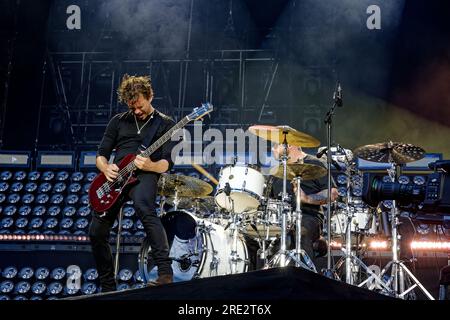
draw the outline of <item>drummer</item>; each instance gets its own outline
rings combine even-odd
[[[322,231],[322,225],[324,221],[324,214],[321,206],[327,204],[328,198],[328,186],[327,175],[320,178],[309,180],[303,180],[301,183],[301,202],[302,216],[301,245],[311,259],[316,263],[314,250],[315,244],[320,238]],[[317,165],[326,168],[326,163],[314,156],[308,154],[303,151],[301,147],[288,145],[288,164],[297,163],[307,163]],[[283,190],[283,180],[276,177],[271,177],[272,181],[272,189],[271,196],[276,198],[280,197]],[[295,196],[296,190],[292,184],[288,181],[286,189],[291,201],[292,210],[296,209]],[[280,158],[284,151],[284,146],[280,144],[272,148],[273,154],[276,159]],[[332,179],[331,200],[332,202],[336,200],[338,196],[338,192]],[[295,244],[295,232],[291,232],[291,247],[293,248]]]

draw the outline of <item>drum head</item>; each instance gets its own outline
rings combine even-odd
[[[161,219],[167,234],[168,239],[171,244],[175,236],[182,240],[188,240],[193,239],[196,235],[196,228],[197,224],[195,220],[192,215],[188,211],[181,210],[169,212]]]

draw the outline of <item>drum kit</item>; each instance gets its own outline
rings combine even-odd
[[[271,168],[269,176],[265,176],[257,167],[245,164],[233,164],[221,168],[214,196],[210,195],[214,189],[210,184],[198,178],[176,174],[162,174],[158,186],[162,197],[161,208],[171,205],[171,210],[161,210],[161,217],[170,245],[170,256],[174,273],[174,281],[184,281],[199,278],[247,272],[250,268],[249,238],[259,243],[258,256],[263,261],[262,268],[292,265],[316,272],[316,267],[301,245],[301,235],[302,211],[300,186],[303,181],[317,179],[328,175],[325,166],[309,163],[289,163],[288,147],[318,147],[320,143],[317,139],[287,126],[256,126],[250,127],[249,131],[259,137],[279,144],[283,151],[279,158],[279,164]],[[405,273],[423,292],[427,291],[398,258],[398,214],[394,203],[391,220],[393,259],[378,276],[360,260],[354,250],[351,239],[355,234],[369,237],[379,234],[377,215],[359,199],[352,196],[351,192],[347,192],[344,205],[336,209],[330,220],[332,234],[345,238],[345,245],[342,249],[344,256],[334,267],[335,271],[345,263],[346,282],[354,285],[353,271],[356,264],[367,272],[367,278],[357,286],[366,286],[369,278],[378,283],[378,287],[388,294],[398,296],[405,292]],[[388,142],[360,147],[353,152],[339,147],[331,148],[334,160],[340,163],[347,181],[347,189],[351,187],[357,172],[355,158],[371,161],[392,163],[392,169],[387,170],[394,182],[399,165],[424,158],[424,149],[408,144]],[[152,261],[150,243],[145,239],[139,255],[139,267],[145,281],[151,281],[157,278],[157,268]],[[278,177],[284,182],[281,198],[273,199],[268,196],[269,177]],[[293,251],[288,249],[287,240],[289,231],[295,232],[295,243]],[[392,269],[392,282],[387,282],[382,278],[388,269]],[[287,183],[295,185],[295,194],[289,195],[287,191]],[[295,198],[295,209],[291,206],[290,196]],[[273,252],[274,242],[279,243],[277,252]]]

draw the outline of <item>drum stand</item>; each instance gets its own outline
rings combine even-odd
[[[281,160],[283,164],[283,189],[281,205],[278,205],[278,213],[282,218],[281,232],[280,249],[269,261],[265,267],[266,268],[277,265],[281,267],[287,266],[292,259],[295,263],[295,265],[312,271],[317,272],[315,267],[311,260],[303,249],[301,249],[301,222],[302,214],[300,200],[300,194],[301,190],[300,185],[301,181],[301,177],[295,177],[294,180],[297,186],[296,199],[297,205],[295,213],[296,223],[296,250],[287,250],[286,241],[287,243],[287,217],[289,210],[288,211],[289,206],[284,205],[289,203],[289,199],[286,188],[287,180],[287,162],[288,158],[287,153],[287,146],[286,134],[284,131],[284,142],[283,140],[284,151]],[[306,263],[302,262],[302,256]]]
[[[417,287],[424,293],[429,300],[435,300],[434,298],[425,288],[413,274],[404,264],[399,258],[400,249],[399,240],[401,237],[398,231],[399,222],[398,217],[398,211],[395,200],[393,200],[393,205],[391,211],[392,259],[382,270],[380,275],[381,279],[391,267],[391,275],[386,284],[390,289],[389,293],[393,294],[395,297],[405,299],[410,292]],[[388,171],[390,177],[393,183],[396,179],[396,174],[398,167],[395,163],[391,162],[392,166]],[[406,289],[407,277],[409,277],[408,281],[415,283]]]

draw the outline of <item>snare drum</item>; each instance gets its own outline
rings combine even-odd
[[[232,166],[223,167],[220,172],[219,181],[215,197],[215,201],[218,206],[228,211],[233,211],[238,214],[252,212],[256,211],[260,204],[263,196],[265,179],[262,173],[258,170],[247,165],[236,165]],[[230,191],[230,195],[228,198],[226,192]]]

